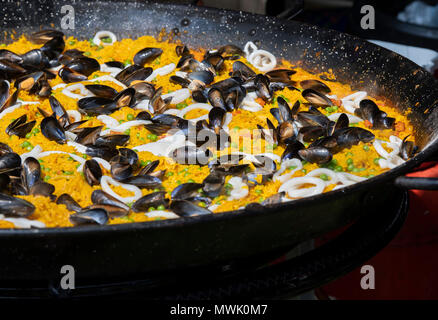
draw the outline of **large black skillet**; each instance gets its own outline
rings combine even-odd
[[[329,30],[324,30],[304,24],[244,13],[185,6],[113,1],[73,3],[75,14],[75,30],[62,30],[80,38],[91,38],[97,30],[112,30],[119,37],[134,37],[145,34],[157,34],[163,28],[169,31],[174,30],[178,39],[192,47],[215,47],[228,43],[242,46],[250,39],[277,56],[286,58],[311,71],[318,72],[332,70],[338,81],[352,84],[354,90],[365,90],[375,97],[384,97],[402,112],[412,109],[409,118],[415,127],[417,142],[422,151],[404,164],[384,174],[337,191],[283,204],[258,212],[239,211],[183,219],[98,227],[94,226],[35,230],[0,230],[0,280],[25,280],[54,279],[59,277],[61,266],[67,264],[75,267],[77,277],[105,277],[169,271],[178,268],[211,264],[215,262],[245,257],[298,243],[346,225],[360,216],[376,210],[386,201],[396,201],[396,178],[407,187],[415,187],[413,183],[401,177],[437,152],[438,112],[438,84],[427,72],[403,57],[357,38]],[[19,34],[50,26],[60,29],[61,7],[72,2],[40,3],[27,0],[3,3],[0,10],[2,31],[15,31]],[[427,187],[434,187],[433,181],[428,181]]]

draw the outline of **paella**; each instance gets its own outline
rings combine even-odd
[[[232,211],[250,206],[261,208],[342,188],[371,178],[403,163],[417,152],[413,128],[406,115],[399,112],[387,100],[370,96],[364,91],[355,91],[347,84],[338,82],[331,73],[310,73],[295,63],[276,57],[261,43],[226,44],[216,48],[190,48],[163,33],[157,38],[150,36],[120,39],[111,31],[99,31],[92,39],[80,40],[56,30],[41,30],[0,46],[0,228],[30,228],[65,227],[92,224],[104,225],[178,218]]]

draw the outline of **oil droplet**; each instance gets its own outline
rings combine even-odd
[[[185,18],[181,20],[181,25],[184,26],[188,26],[190,24],[190,20],[186,18]]]

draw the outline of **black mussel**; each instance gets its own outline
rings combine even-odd
[[[331,135],[336,131],[340,129],[349,127],[349,120],[348,116],[344,113],[342,113],[339,117],[335,124],[331,126],[329,125],[328,135],[330,136]]]
[[[211,155],[211,151],[202,149],[192,146],[185,146],[177,148],[170,153],[170,157],[175,161],[180,164],[192,164],[205,165],[208,163],[208,159]]]
[[[299,133],[303,135],[302,136],[304,142],[312,142],[326,135],[326,129],[320,126],[307,126],[305,127],[300,128]]]
[[[367,143],[372,141],[375,137],[373,133],[365,129],[358,127],[349,127],[343,128],[338,130],[334,132],[333,137],[335,137],[337,141],[337,145],[341,148],[348,148],[361,142]]]
[[[67,113],[65,109],[61,104],[54,96],[50,96],[49,101],[52,111],[55,113],[56,117],[62,117],[66,115],[67,115]],[[68,121],[69,123],[69,118]],[[68,116],[67,117],[68,119]]]
[[[21,56],[13,52],[6,49],[0,49],[0,59],[3,59],[8,60],[14,63],[21,64],[23,60]]]
[[[21,166],[21,157],[17,154],[13,152],[9,152],[11,153],[6,153],[0,156],[0,173],[6,172],[10,172],[15,170]]]
[[[175,51],[178,57],[179,55],[179,57],[184,56],[190,54],[190,51],[186,45],[178,45],[177,47],[176,45]]]
[[[82,207],[68,194],[64,193],[57,198],[56,203],[65,205],[69,211],[73,211],[77,212],[82,210]]]
[[[129,211],[124,209],[117,206],[104,204],[93,204],[83,208],[84,212],[86,210],[97,209],[101,209],[105,210],[108,214],[109,218],[124,217],[128,215]]]
[[[208,85],[214,81],[214,74],[213,74],[209,71],[196,71],[198,72],[194,72],[188,73],[188,78],[192,80],[197,80],[202,82],[203,84]]]
[[[203,60],[213,66],[213,68],[217,71],[221,70],[224,66],[224,58],[219,54],[210,54]]]
[[[0,59],[0,72],[4,72],[7,76],[8,77],[12,78],[16,78],[26,73],[26,69],[21,66],[18,64],[5,59]]]
[[[227,92],[231,89],[236,87],[242,85],[242,81],[240,78],[236,77],[231,77],[215,83],[210,86],[210,88],[215,88],[221,91],[222,92]]]
[[[206,90],[193,90],[192,93],[192,97],[195,102],[203,103],[207,103],[208,99],[208,95],[206,95]]]
[[[7,127],[5,131],[8,135],[16,135],[21,138],[25,138],[26,134],[30,132],[34,126],[36,122],[35,120],[26,123],[27,117],[25,113],[24,115],[16,119],[10,123]]]
[[[272,97],[272,93],[269,88],[269,84],[270,82],[267,76],[266,76],[262,74],[258,74],[255,78],[254,81],[254,85],[256,89],[257,96],[265,100],[270,100]]]
[[[87,77],[91,75],[93,73],[100,70],[100,66],[99,62],[95,59],[87,57],[80,57],[74,59],[68,63],[66,64],[64,68],[66,68],[70,69]]]
[[[9,184],[11,181],[10,177],[5,173],[1,173],[0,176],[0,191],[4,191],[8,189]]]
[[[40,164],[37,159],[36,159],[32,157],[27,157],[23,162],[21,176],[22,183],[25,188],[30,192],[31,188],[38,182],[41,180],[41,169]]]
[[[309,112],[298,112],[297,117],[298,121],[304,126],[320,126],[324,128],[328,128],[327,127],[330,122],[330,121],[325,115],[321,114],[316,114]]]
[[[86,97],[78,100],[77,104],[79,109],[84,113],[91,116],[104,115],[110,114],[114,112],[119,109],[116,102],[110,99],[98,97]]]
[[[9,176],[10,180],[11,180],[9,186],[9,191],[10,191],[12,195],[19,195],[23,196],[25,195],[29,195],[28,191],[23,185],[20,178],[15,176]]]
[[[127,75],[123,80],[121,80],[125,85],[129,86],[135,81],[143,81],[149,77],[152,74],[153,70],[152,68],[148,67],[146,68],[140,68]]]
[[[225,181],[225,175],[223,174],[219,171],[214,171],[208,175],[204,180],[203,183],[203,187],[202,189],[207,196],[213,198],[218,196],[222,191]]]
[[[133,212],[145,212],[151,207],[156,208],[161,205],[165,207],[166,208],[168,208],[170,200],[165,197],[166,193],[167,192],[161,191],[157,192],[154,192],[146,195],[142,197],[133,203],[132,208]]]
[[[111,174],[114,179],[118,181],[123,181],[127,179],[132,176],[133,172],[133,167],[129,163],[127,160],[121,159],[123,161],[117,162],[115,162],[111,163]]]
[[[41,122],[41,133],[48,139],[56,142],[60,144],[62,144],[66,143],[66,139],[65,132],[63,128],[58,121],[54,116],[49,116],[51,117],[45,117]]]
[[[257,124],[257,126],[260,131],[261,137],[267,141],[268,142],[274,144],[278,144],[278,133],[277,129],[271,121],[267,118],[267,123],[268,127],[267,129],[262,127],[262,126]]]
[[[95,127],[89,127],[81,128],[77,130],[74,132],[78,134],[77,135],[75,139],[75,142],[85,145],[91,145],[95,144],[97,138],[98,138],[103,126],[99,126]]]
[[[224,46],[223,46],[218,49],[217,53],[223,56],[224,54],[228,55],[237,56],[244,56],[244,53],[242,49],[235,45],[229,44]]]
[[[291,81],[290,76],[296,73],[296,71],[291,69],[275,69],[264,74],[270,80],[270,82],[287,83],[296,83]]]
[[[254,186],[267,183],[272,178],[275,171],[261,167],[262,168],[257,168],[253,171],[243,174],[242,178],[244,182],[251,186]]]
[[[415,155],[415,154],[418,150],[418,148],[414,143],[413,141],[409,141],[406,139],[410,136],[408,134],[403,140],[400,151],[400,155],[404,160],[408,160]]]
[[[158,57],[163,53],[163,50],[159,48],[154,48],[148,47],[143,49],[136,53],[133,59],[133,62],[138,65],[142,66],[146,64],[151,62]]]
[[[236,164],[232,162],[228,163],[214,164],[211,169],[215,172],[218,172],[224,175],[240,176],[241,175],[248,169],[249,165],[247,164]]]
[[[137,70],[142,69],[142,67],[136,64],[134,64],[125,68],[121,71],[115,76],[116,79],[122,82],[131,74]]]
[[[159,188],[162,186],[161,181],[159,178],[151,175],[137,175],[135,176],[131,176],[125,179],[121,180],[121,182],[132,185],[134,185],[141,188],[145,188],[152,189]]]
[[[294,140],[294,141],[288,144],[287,145],[284,151],[281,156],[282,161],[295,158],[299,159],[300,157],[298,153],[300,149],[301,150],[305,148],[305,147],[300,141],[296,140]]]
[[[324,83],[318,80],[310,79],[312,80],[304,80],[300,82],[300,86],[304,89],[312,89],[323,94],[329,94],[331,91],[331,89]]]
[[[158,114],[162,113],[168,109],[168,103],[162,99],[161,95],[162,93],[162,87],[161,87],[159,88],[158,88],[154,94],[154,95],[150,100],[149,105],[149,109],[152,113],[157,114]]]
[[[184,200],[200,196],[200,192],[203,188],[203,184],[197,183],[183,183],[178,186],[172,191],[171,195],[171,199],[174,200]]]
[[[286,121],[291,121],[295,120],[293,118],[292,112],[287,102],[284,98],[280,97],[278,97],[277,100],[278,104],[278,108],[281,118],[282,121],[279,121],[280,123]]]
[[[43,30],[32,33],[31,35],[27,37],[30,41],[36,44],[43,44],[56,37],[62,37],[64,36],[63,32],[57,30],[47,29],[48,30]]]
[[[127,162],[131,165],[135,165],[138,161],[138,156],[136,152],[131,149],[127,148],[120,148],[118,149],[120,156],[127,160]]]
[[[308,162],[321,164],[326,163],[332,160],[332,156],[331,152],[327,149],[322,147],[310,147],[312,148],[303,149],[299,150],[298,153],[301,158],[302,159]]]
[[[329,137],[323,137],[316,140],[309,145],[309,147],[323,147],[327,149],[331,152],[335,152],[339,151],[337,140],[336,138],[332,136],[327,136]]]
[[[225,118],[226,111],[224,109],[217,107],[213,107],[209,112],[208,116],[210,128],[214,130],[216,134],[219,134],[220,130],[223,126]]]
[[[71,83],[75,82],[84,81],[88,79],[87,76],[86,76],[71,69],[67,67],[62,67],[58,72],[59,77],[66,83]]]
[[[394,127],[395,122],[395,118],[387,117],[387,114],[379,109],[377,105],[374,101],[367,99],[363,99],[365,100],[361,100],[359,108],[355,109],[355,114],[364,120],[368,120],[372,125],[372,129],[390,129]]]
[[[134,84],[132,84],[129,86],[135,90],[135,99],[140,100],[144,98],[151,99],[153,96],[155,92],[155,88],[153,84],[149,82],[143,81],[139,81]]]
[[[189,201],[183,200],[175,200],[177,201],[172,201],[170,205],[170,209],[175,213],[183,217],[197,216],[198,215],[213,214],[211,213],[213,212],[206,208],[198,206],[193,203]]]
[[[226,110],[225,100],[223,95],[221,91],[220,90],[215,88],[211,88],[208,92],[208,100],[213,107],[222,108],[220,109]]]
[[[144,166],[139,170],[138,175],[143,175],[150,174],[156,169],[159,164],[159,160],[154,160],[156,161],[153,161]]]
[[[137,114],[136,119],[137,120],[151,120],[151,114],[146,111],[141,111],[141,112]]]
[[[125,66],[122,62],[118,61],[108,61],[104,63],[106,64],[105,65],[109,66],[107,67],[115,68],[124,69],[125,67]]]
[[[49,59],[50,60],[54,60],[58,58],[61,55],[65,48],[65,44],[64,40],[62,36],[58,36],[53,38],[44,44],[40,49]]]
[[[9,93],[10,88],[10,85],[8,81],[4,80],[0,80],[0,108],[3,109],[3,105],[7,102],[10,96],[10,91]]]
[[[18,89],[28,91],[32,90],[44,75],[44,72],[40,71],[38,71],[28,74],[27,74],[17,79],[16,80],[14,86]]]
[[[325,107],[333,105],[332,101],[326,96],[322,93],[319,92],[312,89],[304,89],[301,94],[304,99],[305,99],[311,104],[318,107]]]
[[[119,200],[107,193],[101,190],[96,190],[94,191],[93,191],[91,196],[91,200],[93,204],[98,204],[116,206],[121,208],[127,211],[129,211],[129,207],[125,204]]]
[[[225,98],[225,104],[228,111],[231,111],[238,108],[241,104],[246,95],[246,89],[241,86],[237,86],[239,87],[232,88],[228,93]]]
[[[108,222],[109,218],[109,216],[106,210],[99,208],[94,208],[92,209],[84,210],[70,215],[69,219],[74,225],[93,224],[104,225]]]
[[[8,153],[12,153],[13,151],[7,144],[3,143],[0,142],[0,157]]]
[[[242,62],[238,61],[237,61],[233,63],[232,70],[233,70],[232,75],[235,76],[239,77],[244,81],[246,81],[250,79],[255,78],[256,74],[252,69]]]
[[[277,130],[278,142],[281,144],[288,144],[295,140],[296,138],[296,130],[292,121],[284,121],[286,122],[282,122],[277,128]]]
[[[118,153],[117,149],[105,146],[96,146],[91,145],[87,146],[86,151],[85,153],[91,157],[97,157],[102,158],[108,161],[112,158],[118,154]]]
[[[173,75],[169,78],[169,82],[180,85],[185,88],[186,88],[190,85],[191,81],[185,78],[179,76]]]
[[[35,206],[31,203],[25,200],[18,198],[13,197],[2,193],[0,193],[0,214],[11,217],[27,217],[33,214],[35,210]]]
[[[29,193],[30,195],[39,196],[43,196],[51,198],[51,200],[56,200],[56,196],[52,195],[55,190],[55,189],[54,185],[42,181],[38,181],[29,189]]]
[[[83,120],[75,122],[69,124],[65,124],[68,122],[64,121],[65,123],[64,125],[61,120],[60,118],[60,124],[64,126],[65,131],[70,131],[74,133],[75,133],[78,129],[80,133],[81,132],[83,128],[77,128],[81,125],[88,121],[89,120]]]
[[[114,98],[116,105],[119,108],[127,106],[127,107],[131,107],[134,101],[135,90],[132,88],[126,88],[118,93]]]
[[[265,199],[261,204],[264,206],[268,206],[277,204],[282,202],[283,197],[284,199],[285,194],[284,190],[283,192],[279,192]]]
[[[42,70],[43,69],[52,67],[50,64],[49,58],[43,53],[41,49],[34,49],[27,52],[22,55],[21,56],[23,60],[22,62],[22,66],[26,68],[34,68],[38,70]]]
[[[130,138],[130,136],[129,135],[121,134],[108,134],[110,135],[98,136],[96,139],[94,143],[95,146],[105,146],[110,147],[123,146],[127,144]]]
[[[117,96],[117,91],[113,88],[109,86],[97,84],[88,84],[90,85],[85,85],[86,89],[87,89],[92,92],[95,96],[109,99],[113,99]]]
[[[102,172],[101,168],[99,164],[96,160],[92,159],[91,159],[85,162],[83,169],[84,176],[86,180],[90,186],[98,185],[100,184],[100,180],[102,176]]]
[[[51,95],[52,91],[52,89],[49,83],[45,78],[41,78],[40,81],[37,82],[37,86],[32,89],[32,92],[33,90],[35,94],[41,97],[48,97]]]
[[[84,57],[83,52],[84,54],[84,52],[77,49],[68,49],[70,50],[66,50],[62,55],[58,57],[58,61],[62,64],[65,65],[71,61],[76,58]]]

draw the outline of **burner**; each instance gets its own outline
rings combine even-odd
[[[338,237],[319,247],[287,260],[278,263],[291,248],[285,248],[269,254],[239,261],[234,261],[208,267],[175,271],[169,274],[151,275],[134,279],[108,279],[104,281],[77,279],[75,290],[65,291],[49,283],[0,283],[0,298],[84,298],[96,297],[148,299],[162,299],[166,300],[181,299],[269,298],[291,297],[318,287],[349,272],[367,261],[389,243],[400,229],[407,215],[408,197],[406,192],[400,191],[388,205],[376,212],[370,212],[359,219]]]

